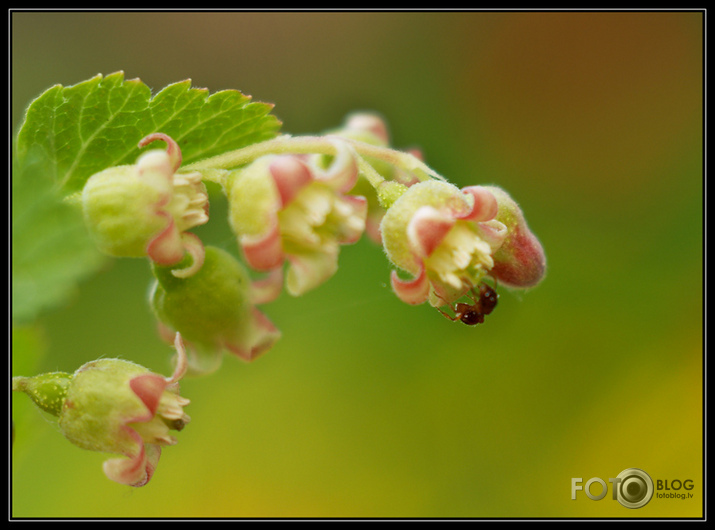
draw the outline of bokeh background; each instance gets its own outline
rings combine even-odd
[[[335,127],[353,110],[374,110],[386,117],[396,148],[421,147],[427,163],[458,186],[492,183],[505,187],[520,203],[548,255],[548,275],[541,285],[523,294],[502,290],[499,306],[484,325],[472,328],[448,321],[429,307],[401,304],[389,290],[389,267],[380,248],[366,239],[342,250],[340,272],[322,287],[297,300],[285,294],[262,308],[285,334],[274,350],[250,365],[228,357],[219,373],[182,383],[192,421],[175,446],[165,450],[155,476],[145,488],[131,489],[106,480],[100,466],[107,456],[80,450],[61,437],[50,419],[34,409],[24,395],[12,396],[17,433],[11,455],[11,515],[15,517],[468,517],[697,517],[703,513],[703,38],[704,14],[695,12],[11,12],[11,124],[19,125],[25,105],[52,84],[72,85],[95,75],[123,70],[127,79],[137,77],[154,89],[188,78],[212,91],[233,88],[273,104],[286,133],[311,134]],[[94,358],[120,356],[168,374],[171,350],[158,339],[145,298],[151,275],[145,260],[118,260],[82,284],[71,304],[43,315],[35,332],[17,329],[12,370],[69,371]],[[631,511],[612,500],[571,499],[571,478],[613,477],[630,466],[643,469],[655,480],[693,480],[692,500],[654,498],[646,507]],[[239,254],[224,221],[225,203],[214,197],[211,223],[200,233],[205,240]],[[23,351],[44,351],[37,366],[28,367]]]

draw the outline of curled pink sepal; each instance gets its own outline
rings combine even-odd
[[[355,158],[356,155],[348,143],[338,138],[330,139],[336,150],[333,161],[327,170],[321,171],[316,168],[314,171],[316,180],[327,183],[334,189],[341,193],[347,193],[355,186],[358,176],[357,164]]]
[[[494,218],[498,212],[498,203],[492,192],[481,186],[469,186],[461,189],[463,193],[473,198],[473,203],[470,211],[464,215],[456,215],[458,219],[468,220],[477,222],[488,221]]]
[[[307,165],[299,157],[286,155],[287,156],[279,156],[270,164],[269,169],[274,181],[280,200],[280,207],[285,207],[292,201],[302,188],[309,184],[313,180],[313,176]]]
[[[391,283],[393,290],[399,299],[408,304],[417,305],[426,301],[428,297],[430,289],[430,284],[427,278],[424,267],[420,267],[419,274],[412,279],[408,280],[404,280],[400,278],[395,271],[391,271]]]
[[[138,451],[133,455],[128,455],[130,458],[112,458],[103,462],[103,469],[107,477],[121,484],[136,487],[140,487],[147,484],[153,475],[161,455],[161,447],[154,444],[144,444],[141,438],[137,432],[130,428],[125,426],[128,436],[135,440]]]
[[[134,450],[125,455],[128,458],[116,458],[105,461],[103,468],[107,477],[120,483],[136,487],[144,486],[151,478],[158,463],[161,453],[161,445],[173,445],[177,440],[164,434],[158,434],[156,443],[146,442],[132,425],[145,424],[155,420],[157,415],[186,423],[189,418],[183,413],[182,408],[189,401],[174,394],[178,389],[178,382],[185,375],[187,368],[187,356],[180,334],[176,333],[174,342],[177,352],[177,358],[174,373],[166,378],[154,373],[149,372],[138,375],[129,380],[129,387],[144,405],[146,409],[144,413],[125,419],[121,429],[133,443]],[[160,409],[162,398],[167,390],[174,396],[164,404],[164,410]]]
[[[177,228],[174,219],[167,211],[156,211],[156,215],[166,218],[167,226],[155,237],[150,241],[147,247],[147,254],[150,259],[156,263],[163,266],[169,266],[178,263],[184,257],[184,248],[180,232]]]
[[[167,386],[166,379],[157,374],[151,373],[147,373],[135,377],[129,381],[129,385],[132,390],[148,409],[144,416],[139,416],[128,420],[128,423],[142,422],[149,421],[156,413],[161,396]]]
[[[249,266],[258,271],[269,271],[281,266],[285,260],[280,233],[279,226],[276,218],[265,234],[257,237],[249,236],[245,236],[241,238],[241,244],[244,256]]]
[[[189,203],[194,205],[182,212],[181,224],[191,226],[207,222],[209,204],[198,174],[175,176],[181,164],[182,158],[181,150],[175,140],[163,133],[153,133],[143,138],[139,143],[139,148],[161,139],[167,144],[165,156],[144,156],[138,165],[140,175],[147,175],[151,178],[160,178],[167,181],[167,191],[155,206],[155,215],[166,220],[165,228],[149,241],[146,248],[147,256],[158,265],[169,266],[177,263],[182,260],[187,251],[192,257],[192,265],[186,269],[174,271],[178,277],[185,277],[196,272],[201,267],[203,260],[203,245],[197,236],[184,231],[168,208],[178,187],[188,193]]]
[[[455,219],[444,214],[431,206],[422,206],[414,214],[407,227],[407,235],[409,239],[411,247],[417,256],[422,259],[429,257],[440,244],[455,224]]]
[[[203,265],[205,257],[205,250],[202,241],[197,235],[188,232],[181,234],[181,239],[184,251],[188,253],[192,259],[191,263],[189,266],[182,269],[175,269],[171,271],[173,275],[180,278],[185,278],[194,274],[200,270]]]
[[[172,172],[176,172],[182,164],[182,154],[177,142],[167,135],[163,133],[158,132],[156,133],[152,133],[141,139],[138,145],[141,148],[155,141],[159,140],[164,141],[167,145],[166,152],[169,158],[169,161],[172,167]]]

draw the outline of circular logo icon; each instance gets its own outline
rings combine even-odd
[[[622,480],[616,484],[616,490],[617,500],[624,506],[631,509],[640,508],[646,505],[652,498],[654,491],[654,483],[650,476],[642,470],[637,468],[630,468],[623,471],[616,477]]]

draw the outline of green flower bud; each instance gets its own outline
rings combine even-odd
[[[278,275],[269,276],[269,285],[263,290],[264,285],[258,282],[252,282],[246,270],[239,261],[222,249],[209,246],[205,250],[203,266],[194,274],[186,278],[178,278],[166,267],[154,266],[153,270],[156,280],[151,293],[151,305],[164,333],[180,332],[186,341],[189,352],[189,368],[196,374],[211,372],[219,367],[225,349],[249,362],[272,347],[281,334],[268,319],[255,308],[255,304],[269,301],[280,292],[282,277]]]
[[[157,213],[158,205],[165,201],[171,192],[170,184],[162,179],[153,179],[143,178],[137,166],[126,165],[109,168],[92,176],[84,187],[82,201],[85,220],[92,236],[99,249],[109,255],[119,257],[146,257],[148,244],[167,227],[167,218]]]
[[[178,441],[168,431],[181,429],[191,420],[182,410],[190,402],[179,395],[179,381],[186,371],[186,355],[178,333],[175,342],[178,354],[175,372],[171,377],[165,378],[137,364],[121,359],[102,359],[86,363],[73,374],[56,372],[30,377],[13,377],[13,390],[25,392],[38,407],[57,417],[60,431],[72,443],[84,449],[123,455],[106,461],[104,465],[105,474],[111,479],[126,485],[143,486],[149,481],[158,463],[162,446],[173,445]]]
[[[174,265],[183,259],[186,251],[193,255],[197,264],[201,261],[201,246],[196,237],[184,231],[208,221],[208,195],[199,173],[177,174],[181,160],[181,154],[177,144],[168,136],[158,133],[147,137],[140,142],[140,147],[158,139],[166,141],[168,146],[166,151],[156,150],[145,153],[140,157],[136,164],[112,167],[95,174],[89,178],[81,194],[81,199],[85,221],[91,236],[99,248],[106,254],[117,257],[148,257],[154,262],[163,265]]]
[[[408,188],[406,185],[395,181],[384,181],[379,187],[377,191],[377,196],[380,204],[384,209],[389,209],[394,203]]]

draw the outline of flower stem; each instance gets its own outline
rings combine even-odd
[[[433,178],[441,180],[446,180],[413,155],[392,149],[336,136],[303,136],[293,137],[285,135],[279,137],[205,159],[183,167],[182,171],[206,171],[213,170],[216,175],[222,175],[221,170],[226,170],[241,167],[263,156],[271,154],[313,154],[334,155],[337,151],[335,144],[336,140],[348,143],[355,152],[359,155],[358,160],[359,169],[374,187],[378,186],[385,180],[362,157],[369,157],[382,160],[398,168],[411,172],[420,180],[427,180]]]
[[[362,156],[358,155],[356,158],[359,172],[361,172],[372,186],[376,189],[385,181],[384,177],[377,172]]]

